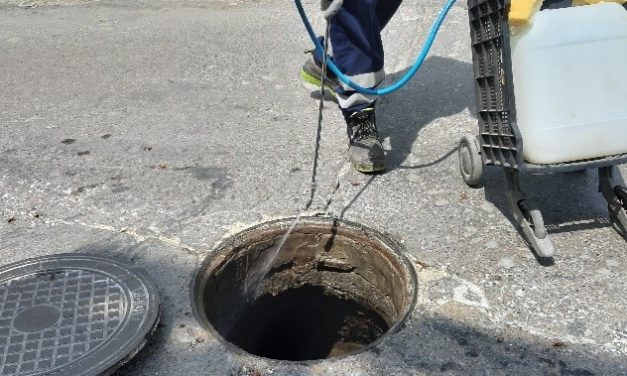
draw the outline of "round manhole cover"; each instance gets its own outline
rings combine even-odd
[[[197,272],[192,288],[194,311],[201,323],[229,345],[255,355],[273,359],[293,361],[310,361],[345,356],[366,350],[400,327],[415,304],[416,280],[415,271],[397,243],[377,231],[358,224],[326,218],[309,217],[301,219],[284,243],[282,238],[291,224],[291,219],[268,222],[244,231],[226,240],[206,259]],[[278,244],[283,244],[278,252]]]
[[[131,268],[111,259],[81,254],[65,254],[27,260],[0,268],[0,375],[56,375],[61,376],[110,374],[126,362],[141,349],[156,326],[159,316],[159,298],[158,291],[143,271]]]

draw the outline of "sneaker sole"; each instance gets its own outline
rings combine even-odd
[[[302,68],[300,72],[300,77],[305,84],[307,88],[313,91],[319,92],[321,84],[321,79],[307,72]],[[336,98],[335,88],[328,84],[325,84],[325,95],[330,94],[334,98]]]

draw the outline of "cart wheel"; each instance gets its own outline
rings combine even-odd
[[[534,201],[524,200],[519,203],[519,206],[525,217],[533,229],[534,234],[538,239],[542,239],[546,238],[548,234],[545,226],[542,214]]]
[[[608,210],[611,223],[616,232],[624,238],[627,239],[627,230],[624,225],[619,219],[617,215],[611,209],[610,205],[608,205]],[[627,211],[627,188],[621,186],[617,186],[613,189],[620,202],[623,208],[623,209]]]
[[[627,210],[627,187],[626,187],[619,185],[614,188],[615,193],[619,199],[624,209]]]
[[[621,236],[626,239],[627,239],[627,231],[623,226],[617,217],[612,211],[609,205],[608,206],[608,210],[611,224],[615,231]]]
[[[483,167],[479,147],[474,136],[465,135],[460,141],[458,148],[458,157],[461,176],[466,184],[472,187],[477,187],[481,186],[482,179]]]

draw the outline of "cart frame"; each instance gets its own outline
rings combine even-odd
[[[627,162],[627,154],[573,162],[547,165],[538,165],[525,162],[523,158],[523,139],[517,123],[511,55],[508,15],[510,0],[468,0],[468,8],[473,61],[473,67],[478,116],[479,134],[462,137],[458,148],[460,171],[463,179],[469,186],[481,186],[483,166],[501,166],[506,174],[508,202],[521,233],[539,258],[548,258],[554,256],[554,249],[545,227],[541,212],[520,188],[519,174],[523,172],[543,174],[593,169],[598,169],[599,177],[599,190],[608,203],[608,208],[612,225],[619,234],[627,240],[627,188],[616,166]]]

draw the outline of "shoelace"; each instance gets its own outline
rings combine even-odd
[[[373,120],[374,114],[368,114],[361,113],[351,116],[351,125],[353,132],[351,139],[351,141],[356,142],[371,138],[378,138],[378,134],[375,122]]]

